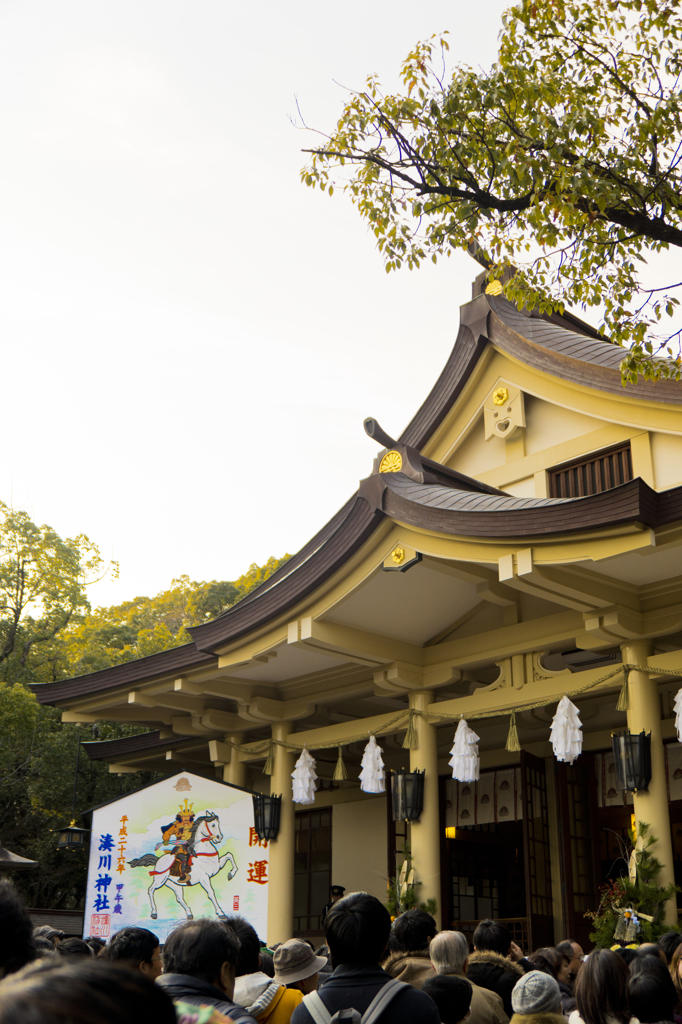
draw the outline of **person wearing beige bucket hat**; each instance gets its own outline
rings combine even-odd
[[[278,946],[273,958],[275,969],[274,981],[292,988],[297,988],[305,994],[317,989],[319,972],[327,963],[327,957],[316,956],[308,943],[298,939],[291,939]]]

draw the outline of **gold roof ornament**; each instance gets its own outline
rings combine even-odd
[[[394,549],[392,553],[392,557],[393,561],[398,565],[402,563],[405,559],[405,549],[399,546]]]
[[[492,280],[487,286],[485,290],[485,295],[498,296],[503,293],[503,286],[499,280]]]
[[[507,400],[509,396],[508,388],[503,387],[499,387],[494,391],[493,396],[493,401],[495,405],[503,405]]]
[[[400,472],[402,469],[402,458],[399,452],[395,450],[391,450],[384,455],[381,461],[379,468],[379,473],[394,472]]]

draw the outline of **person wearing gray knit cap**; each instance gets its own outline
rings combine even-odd
[[[555,978],[540,971],[533,971],[520,978],[512,992],[512,1007],[514,1011],[510,1024],[566,1024],[566,1020],[561,1011],[561,993]]]

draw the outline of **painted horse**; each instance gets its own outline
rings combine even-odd
[[[183,889],[199,884],[204,889],[219,918],[225,918],[226,914],[218,902],[211,881],[212,877],[222,870],[228,861],[232,864],[228,874],[228,881],[232,879],[238,870],[234,857],[231,853],[220,855],[216,847],[224,840],[218,816],[209,810],[194,821],[187,847],[189,858],[188,881],[182,881],[169,875],[175,860],[175,853],[165,853],[157,858],[153,853],[128,861],[130,867],[154,867],[149,873],[153,878],[148,890],[152,920],[158,917],[154,893],[165,885],[172,890],[178,903],[184,911],[188,920],[193,920],[192,911],[183,897]]]

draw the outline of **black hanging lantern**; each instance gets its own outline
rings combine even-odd
[[[391,779],[392,801],[392,813],[394,821],[413,821],[418,820],[423,810],[424,794],[424,770],[416,770],[411,772],[392,773]]]
[[[651,733],[642,732],[635,734],[627,731],[612,734],[612,744],[618,787],[623,790],[636,792],[642,790],[647,791],[651,777]]]
[[[81,742],[81,731],[79,727],[77,742],[77,750],[74,781],[72,812],[72,819],[68,827],[56,830],[58,837],[57,850],[74,850],[87,848],[90,830],[75,827],[76,815],[76,806],[80,748]]]
[[[260,841],[276,839],[280,828],[281,796],[258,794],[253,794],[255,829]]]
[[[85,849],[88,845],[88,837],[90,834],[90,830],[75,827],[75,819],[73,819],[68,827],[57,830],[58,839],[57,846],[57,850],[68,850]]]

